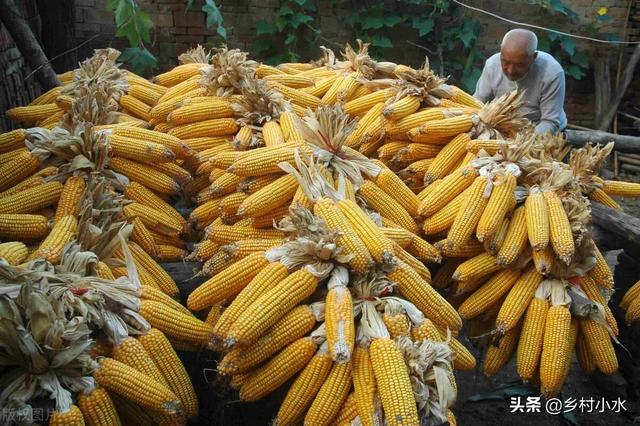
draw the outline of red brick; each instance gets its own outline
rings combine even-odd
[[[170,13],[154,13],[152,16],[152,20],[155,26],[158,27],[172,27],[174,24],[173,15]]]
[[[190,45],[192,44],[203,43],[204,39],[204,37],[203,36],[193,35],[179,35],[175,37],[175,41],[178,43],[188,44]]]

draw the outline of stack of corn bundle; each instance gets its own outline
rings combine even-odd
[[[184,254],[185,244],[180,237],[187,231],[186,222],[176,210],[165,201],[170,195],[179,194],[181,186],[191,181],[191,174],[179,165],[177,158],[181,155],[186,156],[188,150],[180,140],[165,134],[139,127],[138,123],[148,124],[140,120],[117,123],[122,116],[118,104],[129,87],[125,73],[114,64],[117,51],[109,49],[97,53],[81,64],[79,69],[74,71],[74,80],[66,86],[74,100],[52,131],[42,127],[14,131],[0,135],[5,161],[0,171],[3,175],[2,194],[13,208],[2,213],[37,214],[51,218],[55,213],[45,210],[61,201],[55,219],[74,212],[87,175],[93,171],[107,173],[118,172],[115,176],[120,182],[120,188],[133,203],[125,208],[125,213],[136,225],[134,239],[147,253],[161,261],[180,260]],[[23,222],[28,219],[46,222],[43,218],[18,218],[11,219]]]
[[[326,319],[340,328],[352,323],[360,310],[347,303],[347,315],[335,311],[342,301],[351,301],[350,273],[366,277],[369,271],[386,268],[388,280],[396,283],[400,293],[409,300],[399,307],[391,302],[376,307],[384,310],[390,327],[396,324],[408,334],[412,323],[416,330],[431,324],[432,339],[445,339],[449,328],[456,336],[461,324],[458,316],[437,292],[428,285],[430,273],[421,261],[436,262],[441,258],[432,246],[417,235],[418,227],[412,217],[418,206],[417,197],[386,167],[343,145],[356,124],[339,107],[321,107],[301,120],[295,119],[296,142],[244,151],[230,164],[227,173],[261,180],[266,177],[271,181],[246,197],[243,193],[231,213],[239,221],[230,226],[215,221],[207,227],[205,239],[195,251],[200,253],[201,247],[223,245],[208,263],[214,276],[191,293],[186,304],[193,311],[209,310],[208,318],[215,322],[213,348],[230,349],[219,365],[218,370],[232,376],[232,383],[238,385],[244,374],[264,363],[241,393],[241,399],[253,400],[268,394],[297,372],[288,370],[271,385],[265,387],[264,380],[272,375],[275,367],[307,345],[299,370],[316,351],[317,342],[304,338],[318,318],[308,306],[298,306],[315,293],[321,280],[304,268],[299,269],[301,261],[313,263],[329,259],[337,248],[349,256],[335,254],[341,263],[347,263],[349,272],[340,285],[329,284]],[[353,349],[355,333],[349,334],[350,345],[334,343],[345,332],[327,329],[328,348],[321,349],[328,375],[332,358],[337,361],[348,359]],[[455,368],[469,369],[475,367],[475,358],[452,336],[449,343],[454,353]],[[295,413],[283,413],[285,425],[303,415],[325,379],[314,383],[310,395],[304,396],[293,388],[290,398],[307,398]],[[331,421],[345,399],[341,397],[334,408],[312,407],[310,413],[325,412],[325,418],[310,423],[321,424]],[[330,231],[343,233],[337,239],[318,230],[320,220],[325,221]],[[295,215],[274,229],[273,220],[294,211]],[[393,289],[388,288],[362,299],[383,297]],[[300,233],[307,228],[311,229],[301,236],[287,237],[291,229]],[[346,399],[351,382],[341,377]],[[340,195],[341,201],[325,197],[327,193]],[[308,381],[310,373],[300,375],[300,380]],[[278,253],[289,254],[278,262]],[[270,350],[260,354],[268,341]],[[301,326],[300,315],[308,319]],[[299,225],[304,218],[309,224]],[[284,291],[295,288],[294,293]]]
[[[94,275],[93,271],[101,269],[97,256],[75,244],[67,245],[60,264],[55,266],[43,259],[32,260],[22,267],[13,267],[0,258],[0,285],[2,295],[0,356],[4,359],[0,380],[5,384],[0,402],[0,409],[18,413],[22,424],[34,423],[32,405],[51,400],[55,408],[48,421],[52,425],[186,424],[186,419],[197,414],[198,401],[187,373],[163,332],[151,327],[142,315],[145,304],[149,302],[137,281],[131,254],[124,243],[131,226],[127,225],[101,241],[123,251],[132,281],[125,277],[105,278]]]
[[[60,124],[66,112],[70,110],[74,102],[81,94],[83,89],[92,86],[98,75],[103,81],[111,80],[111,85],[119,87],[114,92],[113,100],[118,105],[119,113],[113,114],[109,123],[100,123],[112,127],[123,125],[147,128],[149,119],[148,113],[155,104],[160,96],[166,91],[165,87],[154,84],[130,71],[120,70],[114,65],[120,53],[114,49],[109,48],[95,50],[94,56],[79,64],[79,68],[65,73],[58,76],[62,85],[51,89],[32,101],[29,105],[11,108],[7,112],[10,118],[27,126],[33,125],[50,129]]]
[[[607,304],[613,287],[612,274],[591,236],[587,226],[591,218],[587,195],[592,193],[598,167],[611,149],[588,147],[573,151],[568,165],[562,162],[568,151],[558,139],[536,138],[528,131],[523,131],[512,141],[482,141],[483,147],[470,164],[428,187],[428,195],[422,200],[419,212],[426,217],[422,229],[427,235],[447,237],[434,244],[446,260],[434,279],[435,287],[445,287],[454,281],[460,317],[471,320],[469,335],[488,337],[493,340],[484,360],[484,371],[488,376],[497,373],[515,353],[519,375],[525,380],[539,382],[543,396],[550,397],[559,393],[568,374],[574,349],[583,368],[590,372],[596,367],[605,374],[612,374],[618,369],[612,341],[617,333],[617,324]],[[627,192],[619,191],[615,194],[630,193],[634,185],[625,185]]]

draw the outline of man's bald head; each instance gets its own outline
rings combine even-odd
[[[535,34],[529,30],[519,29],[515,29],[506,33],[502,40],[501,49],[501,63],[504,74],[512,81],[517,81],[524,77],[537,56],[537,38]]]

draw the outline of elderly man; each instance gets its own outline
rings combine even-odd
[[[565,95],[565,76],[561,65],[549,54],[537,51],[537,37],[533,32],[521,29],[515,29],[507,32],[502,41],[500,53],[496,53],[488,59],[476,87],[474,97],[484,102],[494,99],[514,89],[525,90],[523,107],[521,111],[524,116],[534,123],[536,133],[542,133],[546,132],[557,133],[563,130],[567,124],[567,119],[563,107]]]

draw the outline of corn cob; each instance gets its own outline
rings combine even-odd
[[[577,337],[576,348],[576,357],[580,366],[584,373],[591,374],[595,371],[596,363],[593,355],[590,351],[583,336],[581,331]]]
[[[43,241],[37,249],[28,257],[31,259],[43,258],[56,265],[60,261],[65,245],[73,239],[78,230],[78,220],[73,216],[68,215],[61,218],[56,222],[48,236]]]
[[[23,242],[12,242],[0,243],[0,258],[4,258],[10,265],[18,265],[25,261],[29,253],[27,246],[22,243]]]
[[[158,244],[156,250],[156,259],[161,262],[179,262],[183,259],[186,254],[186,250],[170,245]]]
[[[593,268],[589,270],[588,274],[594,281],[598,285],[608,289],[612,289],[614,284],[613,275],[610,268],[600,250],[596,247],[594,247],[594,254],[596,259],[596,263]]]
[[[133,230],[131,234],[131,239],[136,243],[146,252],[155,258],[157,255],[157,245],[154,239],[149,230],[144,223],[144,222],[137,217],[134,216],[129,218],[130,223],[133,225]]]
[[[305,367],[306,364],[311,360],[317,349],[316,343],[309,337],[305,337],[297,340],[288,346],[249,376],[247,380],[240,388],[240,399],[244,401],[255,401],[265,396],[279,387],[290,378]]]
[[[327,349],[326,345],[322,345],[307,365],[298,376],[288,391],[286,396],[277,414],[275,422],[280,425],[294,424],[296,421],[300,420],[311,404],[329,375],[332,365],[332,361]]]
[[[479,315],[495,302],[497,301],[511,289],[520,276],[520,271],[505,269],[495,274],[481,287],[462,303],[458,309],[460,316],[466,319],[474,318]]]
[[[121,362],[152,378],[155,381],[165,386],[169,385],[158,367],[153,361],[149,354],[139,340],[129,336],[113,348],[111,357],[117,361]]]
[[[156,329],[153,329],[138,338],[140,342],[152,359],[158,369],[160,369],[169,387],[181,401],[187,418],[192,418],[196,416],[198,412],[198,400],[190,379],[181,361],[176,354],[169,341],[163,333]]]
[[[28,151],[19,151],[12,160],[0,165],[0,191],[5,191],[36,172],[38,167],[40,164],[40,160],[37,156],[33,155]]]
[[[83,176],[71,176],[66,181],[59,200],[55,215],[55,220],[58,220],[64,216],[69,215],[78,215],[84,195],[85,182]]]
[[[151,207],[138,203],[130,203],[122,209],[127,218],[132,218],[137,217],[147,226],[157,232],[171,236],[177,236],[182,232],[183,228],[182,223],[176,221],[171,217]]]
[[[261,295],[240,315],[229,330],[227,340],[229,344],[255,341],[266,330],[274,324],[295,306],[314,292],[318,284],[318,278],[303,268],[289,275],[278,284]]]
[[[142,300],[140,306],[140,314],[154,327],[162,331],[168,336],[184,341],[203,344],[207,342],[211,338],[212,327],[190,315],[178,311],[171,308],[160,302],[152,300]]]
[[[561,388],[564,381],[563,372],[569,359],[565,352],[573,350],[569,346],[571,315],[568,308],[562,305],[557,305],[549,308],[546,318],[543,345],[540,362],[540,378],[542,394],[546,397],[551,397],[557,395]]]
[[[316,109],[321,103],[321,99],[302,90],[289,87],[274,81],[268,81],[267,84],[268,89],[274,89],[281,93],[284,97],[286,99],[293,103],[306,108]]]
[[[343,286],[337,286],[330,289],[326,297],[325,306],[325,320],[326,340],[328,344],[330,353],[334,361],[341,363],[349,362],[353,350],[355,339],[355,329],[352,298],[348,289]]]
[[[542,351],[545,326],[549,305],[548,301],[544,299],[534,298],[527,309],[523,324],[517,351],[517,367],[518,373],[523,380],[527,381],[532,379],[539,366],[540,359],[540,355]]]
[[[418,227],[408,211],[406,209],[374,183],[365,179],[360,186],[360,193],[367,201],[371,207],[384,216],[394,218],[394,221],[403,228],[413,233],[417,233]]]
[[[87,394],[81,394],[78,396],[77,403],[86,423],[90,426],[120,426],[121,422],[117,412],[116,407],[108,392],[104,388],[98,387]]]
[[[491,238],[497,231],[504,218],[508,213],[513,204],[516,185],[516,177],[510,173],[506,173],[504,178],[495,183],[485,210],[478,224],[476,231],[476,235],[479,241],[485,241],[485,239]]]
[[[182,405],[176,395],[170,390],[162,384],[157,382],[150,377],[122,363],[110,358],[105,358],[100,361],[100,367],[93,374],[94,379],[104,388],[138,404],[156,412],[170,415],[182,413]],[[139,389],[144,389],[144,392],[140,392]]]
[[[151,118],[150,112],[152,107],[132,96],[125,93],[120,99],[120,104],[126,111],[130,113],[134,116],[142,119],[148,122]]]
[[[444,178],[446,176],[451,172],[466,154],[466,146],[470,139],[469,134],[463,133],[453,138],[444,148],[438,152],[438,153],[430,164],[424,175],[424,183],[428,184],[438,179]]]
[[[525,206],[527,229],[530,244],[535,251],[540,251],[545,249],[549,241],[549,211],[543,194],[538,187],[533,187],[530,191],[529,195],[526,200]]]
[[[601,189],[597,188],[588,194],[588,195],[591,200],[602,204],[608,207],[618,211],[622,211],[623,210],[621,206],[605,192]]]
[[[518,341],[519,331],[518,329],[513,329],[509,331],[502,337],[497,345],[493,344],[489,346],[483,364],[483,370],[486,376],[494,376],[510,359],[516,347]]]
[[[640,197],[640,184],[631,182],[616,181],[610,180],[606,180],[603,182],[603,186],[602,190],[608,195],[611,196],[634,197]]]
[[[125,175],[133,181],[137,182],[146,187],[162,194],[175,194],[179,192],[180,188],[177,182],[168,176],[152,167],[123,158],[119,157],[115,157],[110,160],[110,165],[113,170],[117,172]]]
[[[471,167],[467,167],[448,176],[422,199],[418,212],[421,216],[428,217],[439,211],[450,202],[459,194],[472,185],[478,175],[477,169]]]
[[[461,329],[462,323],[460,317],[449,303],[437,292],[429,285],[425,285],[424,280],[410,267],[405,262],[399,261],[396,270],[387,274],[388,278],[396,283],[400,293],[410,301],[430,319],[435,323],[457,330]]]
[[[218,225],[212,223],[207,229],[205,236],[206,239],[222,245],[245,239],[276,239],[280,240],[285,237],[281,231],[273,229],[255,229],[251,227],[243,226]]]
[[[166,215],[171,217],[172,221],[182,224],[183,228],[186,227],[186,220],[173,207],[146,187],[139,183],[135,182],[131,182],[124,192],[125,197],[136,202],[150,207]]]
[[[340,231],[341,235],[338,238],[337,242],[343,249],[345,253],[353,255],[349,263],[350,267],[355,271],[360,273],[364,273],[370,268],[373,263],[371,256],[365,248],[364,244],[347,219],[335,203],[329,199],[324,198],[315,203],[314,210],[314,214],[325,220],[329,228]]]
[[[408,139],[406,133],[412,129],[419,127],[430,121],[437,120],[442,120],[444,116],[443,110],[438,108],[428,108],[409,115],[395,122],[390,122],[386,129],[388,136],[394,139]]]
[[[626,310],[628,310],[633,301],[637,299],[640,294],[640,281],[638,281],[626,291],[620,303],[620,307]]]
[[[178,289],[176,284],[166,271],[159,265],[138,245],[132,242],[133,243],[129,243],[129,248],[137,265],[140,265],[150,276],[159,288],[165,293],[172,297],[178,295]]]
[[[184,159],[190,152],[185,144],[178,138],[168,134],[151,130],[134,127],[118,127],[112,131],[111,135],[121,136],[147,142],[152,142],[166,146],[173,151],[177,158]]]
[[[473,238],[461,245],[457,246],[452,246],[446,239],[434,243],[434,247],[439,250],[443,258],[461,258],[459,257],[467,258],[476,256],[484,252],[484,245]]]
[[[478,177],[471,186],[468,193],[461,206],[448,233],[447,238],[449,244],[455,247],[464,243],[474,234],[478,223],[486,207],[488,200],[485,196],[485,188],[487,184],[487,179],[483,177]]]
[[[134,84],[130,86],[128,94],[140,101],[143,102],[151,107],[155,106],[162,95],[163,94],[147,87],[138,84]]]
[[[395,257],[392,243],[383,235],[379,228],[355,202],[348,200],[342,200],[337,203],[340,210],[364,244],[373,259],[381,263],[393,263]]]
[[[369,350],[371,361],[380,398],[387,423],[395,425],[419,425],[419,419],[407,368],[401,354],[393,340],[386,338],[373,340]]]
[[[524,252],[528,240],[527,237],[527,227],[525,207],[520,207],[515,210],[511,220],[502,246],[499,251],[497,260],[499,265],[503,267],[510,265],[517,260],[520,255]]]
[[[307,412],[304,420],[304,424],[309,425],[328,426],[336,416],[347,399],[351,388],[352,380],[352,372],[351,363],[337,364],[335,362],[329,374],[319,390]]]
[[[359,121],[352,133],[348,137],[344,144],[350,147],[356,147],[363,143],[379,139],[382,137],[384,131],[383,122],[384,124],[384,119],[382,115],[382,111],[384,108],[384,103],[378,103],[369,110],[365,114]]]
[[[83,415],[78,406],[74,405],[70,405],[69,409],[63,412],[59,411],[55,411],[50,415],[48,419],[48,423],[52,426],[85,426],[85,420]]]
[[[221,374],[226,375],[242,373],[247,371],[267,360],[283,348],[305,335],[314,327],[316,320],[314,315],[310,307],[306,305],[300,305],[292,310],[280,320],[261,337],[255,342],[246,347],[238,348],[234,348],[225,355],[218,365],[218,370]]]
[[[609,335],[605,327],[597,323],[590,319],[585,319],[580,322],[581,333],[590,352],[595,360],[596,364],[601,372],[605,374],[614,374],[618,369],[618,361]]]
[[[48,104],[55,101],[55,99],[60,95],[61,85],[50,89],[40,95],[29,103],[29,105],[39,105]],[[63,83],[61,79],[59,76],[59,80]]]
[[[142,285],[141,288],[140,298],[144,300],[150,300],[162,303],[168,307],[187,315],[192,315],[190,311],[176,300],[167,295],[157,288],[144,285]]]
[[[299,89],[311,86],[315,83],[311,78],[304,76],[296,75],[292,75],[284,73],[282,74],[273,74],[262,77],[264,81],[276,82],[288,87]]]
[[[195,103],[179,107],[170,113],[167,117],[167,122],[172,126],[177,126],[222,118],[228,118],[233,116],[233,112],[231,108],[230,103],[222,98],[214,97],[210,97],[207,101]]]
[[[426,235],[434,235],[449,230],[453,224],[456,216],[461,207],[466,196],[468,195],[466,191],[459,194],[451,201],[439,211],[424,220],[422,228]]]
[[[11,120],[28,124],[32,124],[45,119],[50,116],[55,114],[59,109],[55,103],[50,103],[48,104],[34,105],[10,108],[6,112]]]
[[[263,252],[256,252],[235,263],[230,267],[201,285],[194,291],[190,295],[187,302],[189,309],[197,311],[217,303],[235,296],[256,276],[260,269],[264,268],[268,263]]]
[[[507,331],[515,327],[531,302],[538,287],[542,281],[543,277],[533,267],[529,267],[520,277],[512,287],[503,303],[496,319],[496,328],[501,331]]]
[[[497,264],[496,257],[487,253],[483,253],[471,258],[460,264],[453,274],[452,279],[458,281],[463,281],[470,280],[492,274],[500,269]]]
[[[550,240],[553,249],[557,255],[565,264],[569,264],[573,255],[575,248],[571,225],[565,211],[560,198],[556,192],[552,191],[546,191],[543,193],[549,212],[549,218]]]

